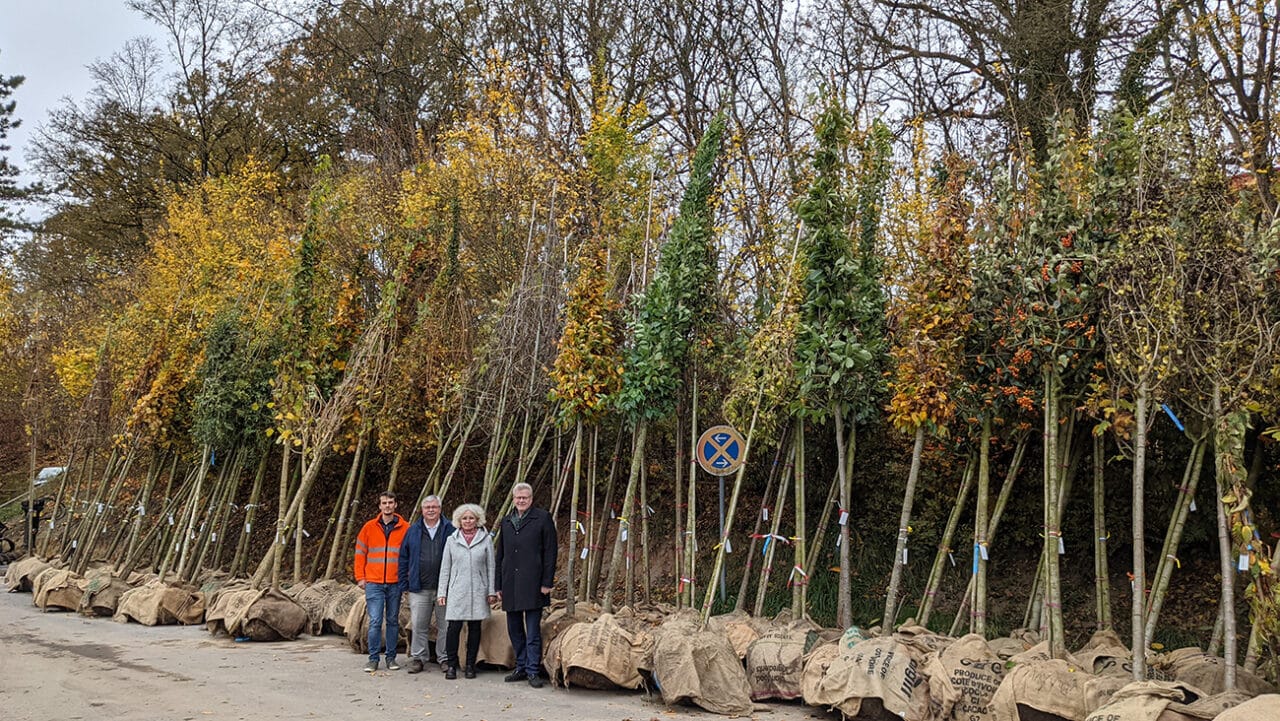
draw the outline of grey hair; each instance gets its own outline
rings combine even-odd
[[[483,508],[477,504],[470,503],[466,503],[458,506],[452,513],[451,520],[455,527],[461,528],[461,517],[466,513],[471,513],[477,518],[477,527],[485,527],[487,524],[485,512]]]
[[[431,494],[422,499],[421,505],[426,505],[429,501],[434,501],[439,504],[442,503],[441,498],[437,495]]]
[[[528,491],[532,496],[533,492],[533,487],[528,483],[522,482],[514,485],[512,492],[513,497],[517,491],[523,490]]]

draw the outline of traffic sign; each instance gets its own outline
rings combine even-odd
[[[728,425],[717,425],[706,430],[697,441],[696,450],[696,458],[700,467],[708,473],[717,476],[726,476],[738,470],[744,460],[746,444],[742,437],[736,429]]]

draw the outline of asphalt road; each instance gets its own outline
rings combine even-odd
[[[368,721],[422,719],[509,721],[540,719],[555,721],[689,719],[704,721],[725,718],[688,706],[666,707],[657,694],[552,688],[533,689],[523,683],[504,683],[500,670],[482,670],[478,679],[446,681],[438,671],[412,675],[381,670],[372,675],[361,672],[365,657],[351,652],[342,637],[322,636],[281,643],[237,643],[227,637],[213,637],[202,627],[148,627],[64,613],[44,613],[31,604],[31,594],[0,593],[0,717],[8,721],[68,721],[78,719],[140,721],[359,719]],[[796,703],[771,704],[754,716],[763,721],[794,721],[837,717]]]

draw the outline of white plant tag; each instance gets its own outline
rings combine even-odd
[[[172,514],[168,514],[168,524],[169,526],[173,526],[175,522],[174,523],[174,518]]]
[[[731,542],[727,537],[725,540],[725,554],[732,554],[732,547]]]
[[[627,528],[623,528],[621,532],[621,541],[626,542],[629,536]]]
[[[1244,572],[1249,570],[1249,563],[1247,554],[1240,554],[1238,562],[1238,571]]]
[[[985,545],[980,545],[980,556],[983,561],[989,561],[988,549]]]
[[[904,546],[902,557],[902,564],[907,566],[908,560],[908,549]]]
[[[838,523],[842,526],[846,525],[848,520],[848,511],[841,509]]]
[[[956,563],[954,553],[950,552],[948,552],[949,559],[952,566],[952,567],[956,567]]]
[[[1189,507],[1190,512],[1195,512],[1197,509],[1196,503],[1194,498],[1193,498],[1190,503],[1190,509]]]
[[[580,555],[581,559],[586,560],[588,556],[588,548],[584,547],[582,550]]]
[[[768,521],[769,519],[769,509],[766,507],[762,509],[762,516],[763,520]]]
[[[1058,536],[1057,540],[1058,546],[1058,555],[1065,555],[1065,549],[1064,542],[1061,536]]]
[[[245,531],[246,534],[250,533],[251,529],[251,525],[247,522],[244,527]]]

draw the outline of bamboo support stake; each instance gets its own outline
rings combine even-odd
[[[1175,566],[1180,566],[1177,557],[1181,537],[1197,488],[1207,444],[1204,438],[1195,439],[1188,461],[1162,549],[1161,556],[1151,583],[1151,589],[1146,603],[1144,647],[1150,647]]]
[[[613,613],[613,593],[616,587],[625,543],[630,534],[627,530],[633,510],[632,503],[642,464],[648,429],[648,421],[640,420],[636,428],[628,483],[623,496],[621,513],[618,519],[619,529],[613,547],[606,584],[602,594],[602,612]]]
[[[788,444],[787,461],[782,471],[782,476],[777,488],[768,539],[764,551],[764,560],[757,589],[753,614],[758,618],[762,616],[764,603],[773,569],[773,564],[779,543],[790,543],[779,534],[781,520],[784,513],[787,498],[788,484],[793,478],[793,467],[795,455],[795,443],[793,438]]]
[[[966,464],[956,501],[949,514],[919,606],[918,623],[922,626],[927,626],[941,580],[945,564],[953,552],[950,545],[974,479],[977,457],[971,454]],[[977,525],[985,525],[978,521]]]
[[[752,531],[751,538],[746,554],[746,559],[739,585],[739,589],[735,599],[734,611],[743,611],[750,579],[754,565],[754,559],[756,550],[769,505],[769,499],[778,480],[779,472],[787,446],[785,436],[777,446],[764,491],[761,496],[760,510],[756,515],[754,527]]]

